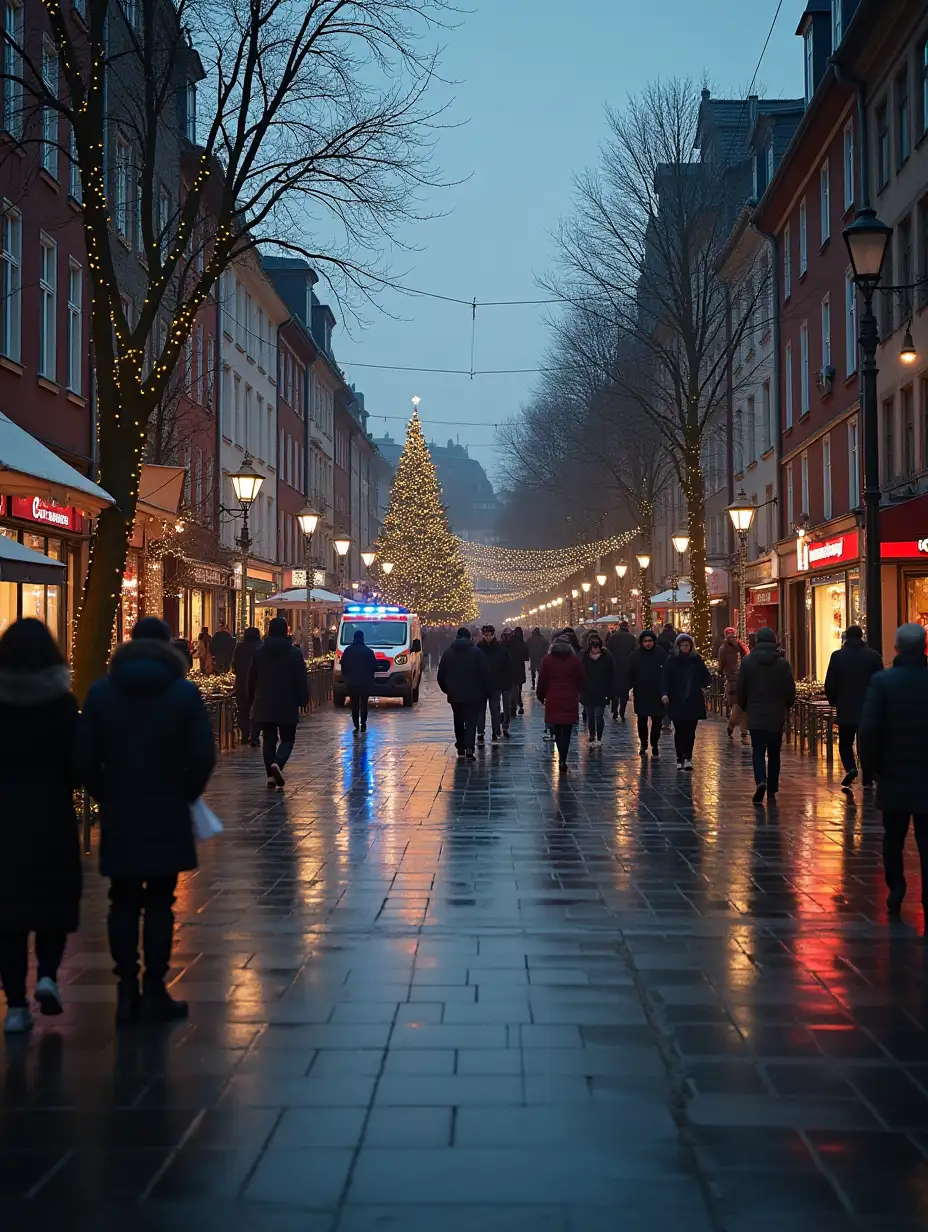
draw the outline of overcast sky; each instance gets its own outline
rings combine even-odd
[[[516,300],[542,297],[535,278],[553,263],[551,231],[569,208],[572,172],[596,161],[606,101],[616,106],[654,77],[709,73],[716,96],[741,97],[748,86],[776,9],[776,0],[734,4],[729,0],[587,0],[577,5],[558,0],[470,0],[459,28],[448,32],[442,72],[456,83],[451,117],[466,124],[441,134],[437,154],[446,177],[467,182],[433,194],[433,208],[447,215],[419,227],[411,238],[421,251],[398,255],[396,269],[404,271],[406,284],[464,300]],[[493,476],[493,424],[510,417],[530,395],[535,377],[527,374],[476,377],[376,370],[359,364],[470,369],[471,308],[384,291],[381,305],[392,315],[370,314],[367,327],[335,335],[336,354],[350,381],[364,392],[373,435],[402,436],[413,394],[422,396],[421,414],[428,437],[443,442],[458,435]],[[544,307],[477,309],[474,367],[478,369],[533,369],[539,364],[545,345]],[[799,96],[802,91],[802,43],[793,35],[804,7],[803,0],[785,0],[754,89],[769,97]]]

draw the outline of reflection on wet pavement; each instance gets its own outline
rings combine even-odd
[[[611,726],[603,750],[576,749],[569,778],[557,776],[536,709],[514,724],[514,739],[466,765],[452,756],[447,707],[429,690],[417,711],[377,706],[366,738],[354,740],[345,714],[316,714],[301,729],[285,792],[268,794],[258,752],[242,749],[223,758],[209,795],[228,831],[180,887],[174,991],[192,1002],[189,1023],[115,1035],[102,884],[90,875],[82,933],[72,940],[63,977],[67,1015],[40,1023],[31,1041],[9,1040],[0,1067],[0,1192],[6,1213],[70,1229],[196,1229],[200,1232],[426,1232],[641,1232],[672,1228],[737,1232],[925,1229],[928,1212],[928,997],[914,858],[903,922],[886,923],[878,815],[811,760],[788,757],[777,807],[752,807],[749,750],[727,740],[721,724],[702,725],[693,774],[677,773],[666,736],[661,761],[639,760],[631,728]]]

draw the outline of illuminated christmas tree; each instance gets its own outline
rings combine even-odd
[[[450,531],[436,471],[423,435],[418,415],[418,399],[414,399],[414,412],[408,426],[405,444],[396,469],[383,529],[377,548],[381,579],[380,589],[388,601],[400,604],[418,613],[426,625],[452,625],[465,623],[476,619],[477,609],[472,581],[466,569],[460,543]],[[392,564],[392,570],[386,572],[384,564]]]

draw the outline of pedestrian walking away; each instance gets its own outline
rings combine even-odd
[[[691,769],[698,723],[707,717],[703,690],[711,684],[712,677],[702,657],[697,653],[692,636],[685,632],[677,636],[673,653],[665,661],[662,677],[662,701],[673,722],[677,769]]]
[[[740,729],[742,742],[747,743],[748,733],[746,717],[737,702],[737,681],[742,661],[749,652],[747,647],[739,641],[735,628],[729,625],[724,632],[724,639],[718,650],[718,673],[724,682],[726,711],[728,720],[727,731],[730,739],[736,726]]]
[[[454,641],[442,655],[436,677],[439,688],[446,696],[453,713],[456,751],[459,758],[474,759],[478,716],[486,710],[487,699],[491,690],[491,675],[488,658],[473,642],[470,630],[461,626]]]
[[[238,725],[242,741],[254,747],[258,746],[258,736],[257,729],[251,718],[251,706],[248,695],[248,676],[255,653],[261,642],[261,632],[255,627],[249,627],[244,632],[243,638],[235,646],[232,657],[232,668],[235,680],[235,691]]]
[[[755,790],[752,802],[760,805],[766,796],[773,803],[779,788],[783,731],[788,709],[795,703],[796,691],[792,668],[777,646],[775,632],[766,626],[758,631],[755,648],[742,661],[737,682],[737,702],[746,715],[751,740]]]
[[[277,616],[269,622],[267,638],[256,650],[249,670],[247,688],[252,720],[261,732],[264,762],[268,789],[281,788],[286,784],[282,771],[293,750],[300,711],[308,705],[309,697],[307,669],[301,653],[292,643],[286,619]]]
[[[217,631],[213,634],[211,639],[214,668],[217,673],[229,672],[235,647],[235,640],[224,622],[220,622]]]
[[[522,689],[526,682],[526,665],[529,660],[529,651],[524,639],[524,634],[522,628],[517,626],[513,631],[512,638],[508,647],[512,664],[511,705],[511,716],[524,715],[524,709],[522,695]]]
[[[628,666],[630,657],[638,645],[638,641],[630,631],[628,622],[623,620],[615,631],[610,634],[606,641],[606,649],[612,656],[615,666],[616,688],[612,698],[612,720],[625,722],[626,711],[629,697]]]
[[[78,929],[81,892],[81,858],[73,798],[78,782],[74,757],[78,709],[63,656],[44,622],[27,618],[12,623],[0,639],[0,844],[0,977],[8,1005],[3,1029],[8,1035],[26,1032],[34,1025],[26,993],[30,934],[34,934],[37,974],[34,995],[43,1014],[61,1014],[62,1004],[57,975],[66,947],[67,935]]]
[[[539,673],[536,694],[545,707],[545,721],[552,733],[558,755],[561,773],[567,773],[567,763],[573,727],[577,724],[580,696],[585,683],[585,672],[580,656],[575,650],[569,635],[573,630],[566,630],[555,638],[549,651],[543,659]]]
[[[882,656],[864,643],[862,629],[858,626],[850,626],[845,633],[843,646],[832,653],[824,682],[824,689],[829,702],[836,710],[839,740],[839,754],[845,774],[842,783],[842,788],[849,789],[858,776],[858,768],[854,748],[863,705],[871,680],[876,673],[883,670]],[[872,776],[869,766],[863,764],[863,787],[872,786]]]
[[[111,657],[108,675],[94,684],[88,692],[78,726],[78,767],[85,786],[100,806],[100,873],[111,880],[108,934],[117,980],[117,1022],[132,1023],[140,1014],[157,1022],[187,1017],[187,1005],[170,997],[165,984],[172,951],[174,918],[172,908],[179,874],[198,867],[190,806],[204,793],[216,756],[212,726],[199,689],[185,678],[184,662],[170,643],[169,627],[160,618],[146,617],[134,626],[131,641],[121,644]],[[139,922],[143,914],[144,973],[141,998],[139,994]]]
[[[903,856],[910,819],[914,819],[915,838],[920,859],[923,909],[928,915],[928,660],[926,656],[926,630],[921,624],[910,623],[898,628],[895,641],[896,655],[890,668],[871,677],[859,722],[859,745],[862,764],[876,779],[876,807],[882,811],[884,832],[883,845],[884,875],[888,891],[887,908],[892,915],[900,912],[906,891]]]
[[[644,629],[639,635],[637,648],[628,658],[627,677],[633,696],[640,746],[640,755],[647,756],[649,741],[652,755],[658,758],[660,754],[659,743],[664,714],[662,682],[663,669],[667,656],[663,647],[658,645],[653,629]]]
[[[540,669],[541,663],[550,646],[549,641],[537,626],[532,632],[527,643],[531,676],[532,690],[536,687],[537,674]]]
[[[207,628],[203,626],[197,640],[196,648],[198,668],[202,674],[212,674],[214,663],[212,648],[212,639]]]
[[[586,712],[590,746],[595,747],[602,746],[605,711],[616,690],[616,676],[615,665],[611,655],[604,647],[600,635],[594,632],[589,638],[586,650],[581,659],[584,668],[585,680],[580,700]]]
[[[355,733],[366,731],[367,727],[369,700],[374,685],[376,665],[376,656],[373,650],[365,644],[363,629],[358,629],[354,634],[353,642],[344,651],[341,658],[341,666],[342,678],[350,699],[353,725]]]
[[[478,648],[486,658],[490,676],[490,687],[487,703],[478,717],[477,730],[477,742],[481,745],[485,744],[486,710],[489,706],[491,724],[492,741],[499,741],[502,735],[509,739],[510,715],[510,694],[512,679],[512,660],[507,647],[497,640],[494,626],[489,624],[482,627]]]

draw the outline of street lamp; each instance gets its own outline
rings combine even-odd
[[[620,614],[624,613],[625,603],[625,579],[628,569],[628,564],[624,562],[620,562],[615,565],[615,569],[618,580],[618,594],[620,610]]]
[[[597,590],[597,596],[596,611],[597,619],[602,613],[602,587],[606,584],[607,576],[605,573],[596,573]]]
[[[256,499],[265,478],[253,469],[250,455],[246,453],[239,471],[229,476],[235,496],[239,502],[243,513],[243,523],[238,545],[242,553],[241,600],[241,637],[248,623],[247,588],[247,577],[248,559],[252,543],[249,533],[248,518],[249,509]]]
[[[307,651],[307,658],[312,656],[311,613],[311,599],[312,581],[314,570],[314,563],[312,551],[312,539],[320,520],[320,515],[310,506],[306,506],[297,516],[297,521],[304,536],[304,560],[306,589],[305,606],[305,632]]]
[[[671,541],[677,555],[681,558],[686,552],[689,545],[689,537],[688,533],[678,532],[671,537]],[[677,558],[674,559],[672,578],[672,600],[675,613],[676,608],[677,592],[679,579],[677,565]]]
[[[361,560],[365,569],[365,581],[369,586],[370,578],[370,570],[376,558],[376,552],[369,550],[361,553]]]
[[[739,600],[738,633],[742,644],[746,639],[746,588],[747,538],[756,512],[754,504],[748,500],[742,487],[734,501],[727,509],[733,526],[739,537]]]
[[[866,564],[866,631],[869,645],[882,655],[882,607],[879,514],[881,497],[879,474],[879,444],[876,353],[879,335],[872,303],[892,236],[892,228],[880,220],[872,208],[866,206],[858,210],[853,222],[842,231],[853,269],[854,280],[864,299],[859,328],[859,341],[861,357],[861,407],[864,429],[864,484]]]
[[[351,537],[343,536],[333,540],[333,546],[339,559],[339,574],[338,579],[339,591],[340,597],[344,591],[345,568],[345,559],[351,547]]]
[[[905,331],[902,344],[900,351],[900,361],[905,365],[910,366],[918,361],[918,353],[914,343],[911,331],[911,326],[908,326]]]

